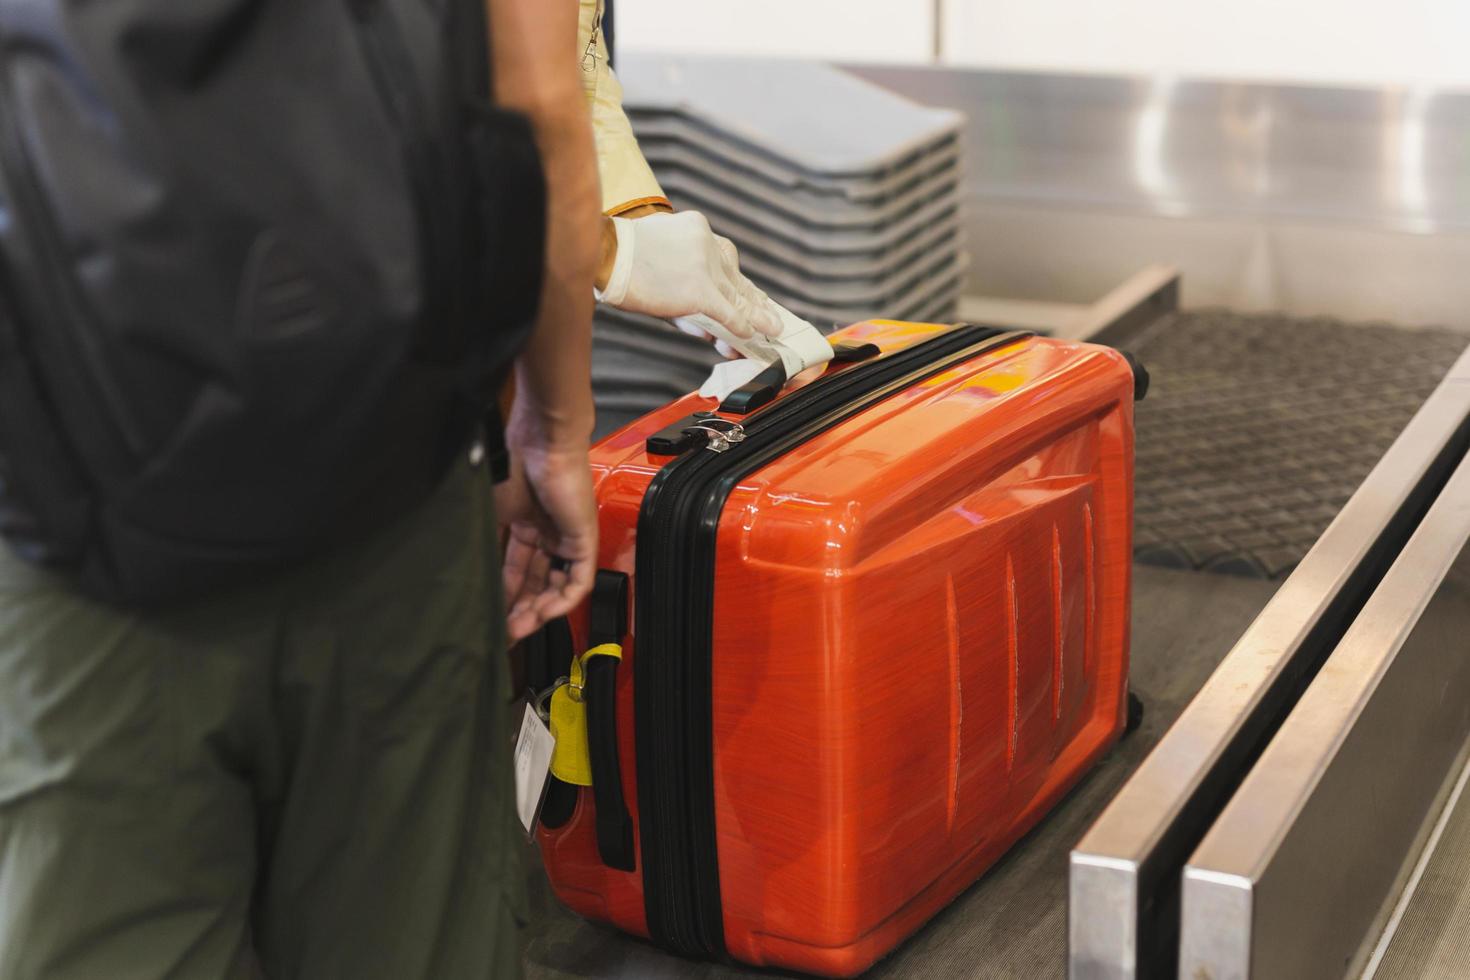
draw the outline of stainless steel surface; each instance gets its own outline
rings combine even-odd
[[[1131,331],[1179,309],[1180,278],[1178,271],[1166,265],[1151,265],[1136,272],[1095,302],[1088,304],[1070,304],[991,297],[968,296],[961,301],[961,319],[966,322],[1018,329],[1028,329],[1069,340],[1107,342],[1107,335]]]
[[[1374,593],[1190,860],[1184,878],[1180,974],[1190,977],[1302,980],[1337,978],[1360,969],[1423,841],[1438,814],[1436,804],[1456,781],[1470,728],[1470,462],[1467,458],[1460,466]],[[1455,382],[1470,393],[1470,379]]]
[[[1470,351],[1460,360],[1176,722],[1073,851],[1071,862],[1069,971],[1078,979],[1168,975],[1173,970],[1179,874],[1186,860],[1239,781],[1243,767],[1290,706],[1302,680],[1326,654],[1338,628],[1350,621],[1360,597],[1392,557],[1394,533],[1406,534],[1434,472],[1442,469],[1470,414]]]
[[[969,179],[980,197],[1146,211],[1173,216],[1247,215],[1345,221],[1406,231],[1470,230],[1470,198],[1466,194],[1470,146],[1462,136],[1470,120],[1470,93],[1356,90],[1183,79],[1029,74],[921,67],[851,66],[850,70],[928,105],[952,107],[968,113]]]
[[[1140,270],[1089,307],[1079,318],[1058,331],[1057,335],[1071,340],[1105,342],[1111,337],[1138,329],[1178,309],[1180,292],[1180,274],[1176,268],[1155,264]]]
[[[1157,78],[1079,77],[851,64],[849,70],[919,101],[966,112],[966,209],[973,261],[966,292],[1033,300],[1087,302],[1141,265],[1163,261],[1181,268],[1187,304],[1470,328],[1470,282],[1463,274],[1470,248],[1470,93],[1336,89]]]
[[[1088,310],[1087,304],[1049,302],[1037,300],[1019,300],[1007,298],[969,295],[961,298],[958,309],[958,317],[962,322],[985,324],[1004,324],[1016,329],[1026,329],[1048,334],[1056,330],[1059,324],[1071,324]]]
[[[1462,766],[1460,777],[1369,962],[1362,975],[1363,980],[1459,980],[1470,959],[1470,801],[1465,801],[1465,789],[1470,780],[1470,766]]]

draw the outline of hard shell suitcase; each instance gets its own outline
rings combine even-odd
[[[563,658],[599,647],[573,670],[573,699],[585,705],[591,787],[552,783],[538,835],[553,891],[572,910],[681,952],[841,977],[862,973],[968,886],[1043,816],[1125,730],[1127,700],[1135,369],[1123,355],[1108,349],[983,328],[871,321],[834,334],[839,356],[819,381],[779,395],[759,378],[720,407],[690,395],[606,438],[593,451],[602,536],[599,581],[589,606],[572,618]]]

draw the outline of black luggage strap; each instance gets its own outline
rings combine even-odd
[[[720,407],[721,413],[743,415],[748,414],[772,402],[780,393],[790,380],[782,363],[778,360],[749,382],[726,397]],[[882,353],[875,344],[838,343],[833,345],[834,350],[833,363],[852,363],[869,359]]]
[[[614,657],[596,656],[584,658],[584,697],[587,713],[587,730],[596,816],[596,831],[599,854],[606,866],[631,873],[636,868],[632,823],[623,793],[618,741],[616,687],[619,660]],[[618,572],[598,571],[590,603],[589,643],[592,648],[607,644],[622,645],[627,633],[629,590],[628,576]]]
[[[575,644],[569,623],[564,617],[547,623],[539,633],[523,642],[527,657],[527,675],[532,692],[553,688],[575,655]],[[574,815],[579,795],[578,787],[552,776],[550,780],[540,817],[541,826],[549,830],[556,830],[566,825]]]

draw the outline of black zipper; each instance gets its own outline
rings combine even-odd
[[[719,453],[703,446],[676,458],[656,475],[644,497],[638,527],[636,591],[635,721],[641,853],[646,913],[650,935],[656,942],[684,955],[721,955],[725,952],[715,823],[712,721],[712,645],[716,534],[725,502],[742,479],[809,440],[903,390],[981,354],[1018,342],[1030,334],[962,325],[934,339],[813,383],[742,423],[743,439]]]
[[[441,207],[442,194],[436,190],[444,185],[449,174],[436,157],[441,151],[429,131],[419,77],[398,25],[394,21],[388,0],[347,0],[369,69],[382,102],[404,135],[405,164],[416,209],[424,299],[423,322],[428,330],[443,329],[442,321],[454,302],[445,287],[449,251],[442,245],[449,223]]]
[[[100,332],[66,260],[50,211],[43,198],[27,152],[15,130],[19,116],[10,98],[10,86],[0,81],[0,166],[9,178],[16,215],[16,231],[29,246],[41,283],[27,294],[38,298],[43,308],[30,314],[57,321],[46,329],[64,339],[98,410],[90,414],[104,416],[101,424],[111,426],[120,444],[136,459],[146,451],[146,442],[141,426],[128,408],[127,400],[103,367],[103,354],[96,348],[94,339]]]

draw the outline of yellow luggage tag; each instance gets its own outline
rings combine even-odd
[[[551,773],[561,781],[578,786],[589,787],[593,784],[587,724],[587,709],[582,695],[585,679],[584,663],[592,657],[607,656],[620,661],[622,657],[621,645],[609,643],[597,646],[572,662],[570,673],[570,682],[558,688],[551,697],[550,710],[550,731],[555,740],[555,748],[551,761]]]

